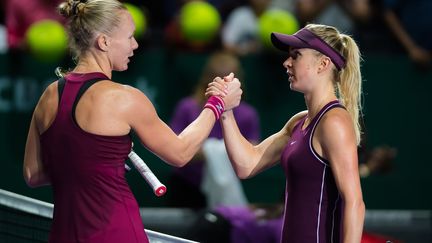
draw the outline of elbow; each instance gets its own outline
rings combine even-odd
[[[185,166],[192,158],[193,157],[185,154],[179,154],[179,155],[174,157],[173,160],[171,160],[173,166],[180,168],[181,167]]]
[[[351,208],[354,211],[352,212],[356,212],[361,218],[364,218],[366,209],[365,204],[362,198],[361,197],[350,200],[345,201],[347,207]]]
[[[243,179],[248,179],[253,177],[259,173],[263,169],[257,165],[261,162],[252,159],[250,160],[244,160],[232,158],[230,158],[231,162],[232,165],[238,178]]]
[[[39,185],[40,184],[34,183],[31,181],[26,181],[27,186],[31,188],[37,188]]]
[[[179,160],[181,161],[176,161],[174,165],[175,167],[179,168],[184,167],[187,163],[188,165],[188,161],[184,160]]]
[[[27,185],[28,186],[32,188],[34,188],[38,187],[38,184],[35,179],[34,176],[26,174],[25,172],[24,174],[24,179]]]
[[[357,205],[357,214],[359,218],[359,219],[362,223],[362,225],[364,224],[366,209],[365,204],[363,200],[360,200]]]
[[[235,168],[235,172],[238,178],[241,179],[247,179],[251,177],[252,177],[252,173],[249,171],[242,169],[244,170],[237,168]]]
[[[34,187],[35,187],[32,179],[33,177],[32,173],[31,173],[30,169],[24,166],[23,171],[23,176],[25,181],[28,186],[33,188]]]
[[[31,188],[35,188],[47,185],[49,184],[49,182],[45,180],[42,180],[38,178],[28,178],[30,179],[25,178],[26,184]]]
[[[365,211],[365,204],[362,198],[361,197],[357,199],[354,204],[359,211],[364,213]]]
[[[366,208],[365,204],[363,200],[362,199],[359,206],[359,210],[363,216],[363,219],[365,214]]]
[[[248,179],[254,176],[257,172],[256,173],[256,168],[252,167],[250,161],[242,161],[232,157],[230,157],[231,164],[238,178],[243,179]]]
[[[32,173],[30,169],[26,168],[24,168],[24,179],[28,187],[34,188],[48,184],[49,184],[47,180],[46,180],[44,176],[37,173]]]
[[[250,176],[250,173],[240,172],[236,171],[236,174],[239,179],[246,179],[250,178],[251,174]]]

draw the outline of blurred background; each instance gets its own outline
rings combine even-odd
[[[382,235],[397,242],[432,242],[431,224],[432,194],[431,130],[432,50],[432,0],[357,0],[220,0],[198,1],[176,0],[125,1],[137,27],[135,35],[140,47],[136,51],[127,71],[113,74],[113,80],[139,88],[152,100],[161,119],[168,123],[173,119],[178,102],[191,95],[204,75],[210,57],[219,52],[228,53],[239,62],[245,101],[256,111],[259,138],[265,138],[279,130],[293,114],[305,109],[303,95],[290,91],[288,79],[282,64],[286,56],[271,47],[269,36],[272,31],[292,34],[307,23],[322,23],[335,26],[345,33],[352,35],[357,42],[363,55],[362,69],[364,94],[364,140],[359,152],[363,194],[367,210],[365,230]],[[68,52],[64,22],[55,10],[60,0],[1,0],[0,5],[0,189],[52,203],[51,189],[47,187],[32,189],[25,184],[22,175],[23,154],[30,119],[37,100],[47,85],[56,80],[55,68],[72,69],[75,65]],[[155,197],[150,188],[134,169],[127,174],[128,181],[140,205],[143,209],[143,219],[147,227],[183,236],[182,229],[207,206],[204,199],[204,205],[188,204],[186,196],[184,205],[175,206],[170,201],[174,193],[170,189],[174,169],[149,152],[135,138],[135,150],[169,189],[164,197]],[[271,205],[280,203],[285,189],[285,178],[281,168],[276,166],[253,178],[241,181],[241,187],[249,204]],[[162,223],[168,217],[170,223]]]

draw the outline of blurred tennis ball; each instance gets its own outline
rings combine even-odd
[[[272,47],[271,38],[271,32],[277,32],[285,34],[292,34],[296,32],[299,28],[299,24],[295,16],[289,12],[284,10],[278,9],[271,9],[264,12],[259,18],[258,26],[260,39],[265,47]]]
[[[30,26],[26,32],[26,41],[31,53],[33,54],[36,59],[47,62],[52,62],[57,61],[63,57],[66,51],[67,47],[67,34],[63,25],[55,20],[51,20],[45,19],[34,23]]]
[[[124,5],[127,9],[131,15],[135,24],[136,30],[135,28],[134,36],[136,39],[141,38],[144,34],[146,30],[147,26],[147,22],[146,17],[143,11],[138,7],[132,4],[128,3],[124,3]]]
[[[220,15],[217,9],[210,4],[206,2],[200,1],[192,1],[187,3],[181,8],[180,13],[180,25],[181,31],[186,40],[197,43],[203,43],[211,41],[216,35],[219,29],[221,24],[221,20]]]

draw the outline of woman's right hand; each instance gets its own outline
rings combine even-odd
[[[217,77],[210,83],[209,83],[205,93],[206,97],[215,96],[220,96],[223,100],[225,104],[225,110],[230,110],[236,107],[240,104],[242,92],[241,85],[240,81],[236,78],[235,78],[233,73],[230,73],[229,75],[223,78]]]

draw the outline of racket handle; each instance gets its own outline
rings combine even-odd
[[[133,151],[131,151],[128,156],[134,166],[137,170],[151,187],[152,187],[154,194],[159,197],[165,194],[166,192],[166,186],[162,184],[150,169],[140,157]]]

